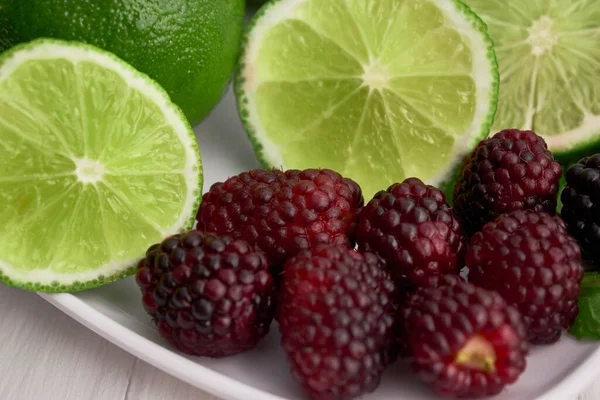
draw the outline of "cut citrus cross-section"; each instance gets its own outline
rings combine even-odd
[[[562,160],[567,161],[584,153],[590,155],[593,147],[600,147],[600,6],[597,0],[533,0],[529,1],[513,0],[465,0],[481,17],[488,25],[490,34],[495,42],[501,77],[498,111],[493,130],[507,128],[530,129],[545,137],[550,149]]]
[[[436,185],[448,179],[463,156],[480,139],[488,134],[496,108],[498,75],[492,43],[481,20],[459,1],[447,0],[329,0],[277,0],[265,5],[250,24],[236,82],[236,91],[241,116],[259,157],[265,165],[289,168],[328,167],[354,179],[361,185],[367,197],[408,176],[417,176]]]
[[[24,289],[55,292],[79,290],[119,279],[133,272],[132,266],[151,244],[191,226],[201,197],[202,168],[195,138],[184,116],[157,84],[111,54],[83,44],[51,40],[38,40],[12,49],[0,55],[0,146],[2,153],[0,174],[0,281]]]

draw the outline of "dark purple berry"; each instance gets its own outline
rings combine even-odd
[[[454,210],[462,218],[466,232],[471,235],[480,230],[484,224],[493,220],[501,214],[517,210],[542,211],[553,215],[556,211],[559,183],[562,172],[562,168],[554,159],[543,138],[530,131],[524,131],[509,129],[500,132],[490,138],[479,143],[470,156],[465,160],[460,177],[454,188]]]
[[[236,240],[196,231],[191,231],[184,234],[172,236],[149,249],[146,257],[138,263],[136,281],[143,294],[142,304],[158,326],[158,333],[181,351],[194,355],[219,358],[243,352],[252,348],[267,334],[274,314],[274,284],[264,255],[240,239]]]

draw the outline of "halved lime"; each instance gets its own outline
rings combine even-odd
[[[53,40],[38,40],[16,47],[0,55],[0,220],[0,282],[30,290],[52,292],[75,291],[108,283],[132,273],[134,264],[151,244],[191,226],[200,200],[202,180],[202,168],[195,137],[183,114],[156,83],[116,57],[89,45]]]
[[[498,85],[498,71],[492,44],[484,23],[461,2],[453,0],[276,0],[266,4],[254,18],[249,27],[236,81],[236,91],[241,118],[262,162],[268,166],[291,168],[324,167],[333,169],[356,180],[362,187],[367,197],[409,176],[417,176],[433,184],[439,184],[449,178],[464,155],[481,139],[487,135],[495,113]]]
[[[507,128],[530,129],[545,137],[550,149],[561,159],[569,159],[571,155],[600,144],[600,5],[598,0],[464,0],[488,25],[490,34],[495,42],[501,77],[499,105],[492,132]]]

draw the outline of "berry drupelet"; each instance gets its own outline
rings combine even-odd
[[[485,225],[482,231],[473,236],[466,260],[469,271],[469,281],[484,288],[497,291],[506,301],[519,309],[527,325],[529,341],[535,344],[546,344],[556,342],[560,337],[562,330],[570,328],[578,314],[578,298],[583,271],[579,246],[575,240],[569,235],[561,218],[542,213],[522,211],[515,211],[500,216],[496,220]]]
[[[399,311],[399,323],[404,325],[403,340],[410,364],[418,378],[441,395],[446,397],[473,398],[496,395],[507,385],[515,382],[524,370],[529,345],[526,339],[526,328],[522,318],[516,309],[508,305],[497,293],[480,288],[455,278],[446,285],[442,285],[436,288],[420,288],[408,298]]]
[[[461,175],[454,188],[454,210],[462,218],[466,232],[471,235],[480,230],[484,224],[493,220],[501,214],[517,210],[543,211],[553,215],[556,209],[559,184],[563,169],[554,159],[543,138],[530,131],[521,131],[513,129],[502,131],[490,138],[479,143],[462,167]]]
[[[566,186],[562,193],[561,199],[563,204],[561,214],[567,225],[568,231],[576,238],[580,245],[585,259],[594,263],[596,267],[600,267],[600,153],[587,158],[584,158],[569,168],[566,175]]]
[[[378,386],[382,372],[393,357],[393,345],[394,285],[388,273],[377,256],[370,253],[362,254],[345,246],[333,245],[318,245],[311,250],[302,251],[287,261],[284,270],[278,316],[282,344],[290,364],[293,376],[313,400],[342,400],[351,399],[372,391]]]
[[[143,306],[157,324],[160,335],[183,352],[194,355],[218,358],[240,353],[253,348],[261,338],[267,334],[275,312],[273,279],[268,271],[268,265],[262,252],[254,250],[247,242],[195,231],[169,237],[162,242],[149,248],[144,259],[139,262],[136,280],[143,294]]]
[[[356,183],[330,170],[309,169],[304,171],[256,170],[242,173],[223,182],[214,184],[204,196],[197,217],[198,229],[219,234],[226,234],[236,238],[242,238],[259,247],[267,256],[269,262],[273,263],[275,273],[279,273],[281,266],[287,257],[320,243],[331,243],[349,245],[353,242],[357,216],[364,202],[360,188]]]
[[[425,184],[417,178],[409,178],[402,182],[392,185],[385,191],[381,191],[361,210],[357,232],[357,242],[360,249],[375,252],[384,259],[399,287],[411,290],[417,287],[434,285],[438,277],[445,274],[457,274],[463,266],[466,244],[461,225],[446,202],[444,194],[438,189]]]

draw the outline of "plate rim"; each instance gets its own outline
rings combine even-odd
[[[39,296],[87,328],[136,357],[169,374],[193,386],[226,400],[289,400],[284,398],[250,386],[195,362],[180,355],[173,350],[155,343],[121,324],[74,295],[66,293],[58,294],[38,293]],[[557,384],[543,393],[537,400],[561,400],[582,394],[577,388],[588,388],[595,377],[599,376],[594,371],[593,365],[600,363],[600,343],[598,343],[595,350],[589,353],[582,363],[572,370]],[[191,374],[184,373],[185,368],[174,368],[178,364],[189,365],[191,369],[203,372]]]

